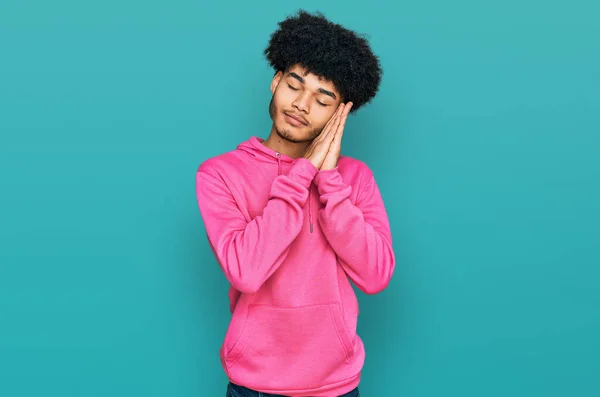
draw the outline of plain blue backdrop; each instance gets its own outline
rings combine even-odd
[[[278,22],[298,8],[281,1],[222,3],[185,0],[31,1],[1,0],[0,9],[0,397],[33,396],[224,396],[226,381],[217,354],[229,320],[226,281],[209,249],[195,198],[195,170],[204,159],[229,150],[252,135],[267,138],[271,126],[268,111],[272,73],[261,54]],[[320,10],[332,20],[367,35],[385,70],[380,92],[373,102],[348,119],[342,151],[366,162],[375,173],[390,216],[398,269],[387,291],[371,297],[360,293],[359,333],[366,343],[367,357],[361,395],[423,397],[600,396],[600,122],[600,7],[596,1],[430,1],[420,2],[301,2],[306,11]]]

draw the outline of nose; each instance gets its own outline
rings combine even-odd
[[[306,112],[304,113],[309,113],[309,94],[310,93],[306,92],[304,93],[300,93],[293,102],[292,105],[299,111]]]

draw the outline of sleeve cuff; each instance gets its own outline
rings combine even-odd
[[[315,183],[317,184],[320,194],[326,194],[341,190],[347,187],[343,180],[341,173],[339,171],[339,167],[336,167],[330,170],[320,170],[315,178]]]
[[[306,158],[300,157],[289,171],[287,175],[288,177],[297,182],[301,183],[304,187],[309,188],[315,176],[319,170]]]

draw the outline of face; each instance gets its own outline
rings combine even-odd
[[[300,65],[296,65],[284,73],[280,71],[275,75],[271,84],[271,91],[273,95],[269,106],[269,110],[275,130],[280,137],[291,142],[298,143],[311,141],[320,134],[325,125],[333,115],[338,105],[342,99],[340,94],[332,82],[319,77],[311,73],[309,75]],[[303,122],[297,122],[288,114],[300,118]]]

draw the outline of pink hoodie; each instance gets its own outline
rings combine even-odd
[[[294,159],[265,147],[261,138],[252,137],[234,150],[207,160],[198,167],[196,183],[198,204],[210,245],[231,286],[229,294],[232,318],[219,353],[223,367],[231,382],[264,392],[294,396],[339,396],[358,386],[365,357],[364,345],[357,334],[358,302],[349,278],[365,293],[374,294],[383,290],[391,279],[395,265],[390,228],[384,204],[372,173],[363,162],[341,155],[336,169],[320,171],[306,158]]]

